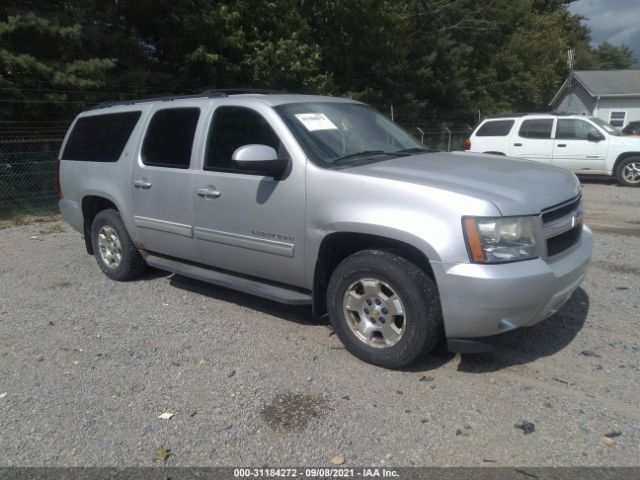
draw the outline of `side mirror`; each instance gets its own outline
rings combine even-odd
[[[593,130],[588,133],[587,137],[588,141],[594,142],[598,142],[604,140],[605,138],[600,132],[594,131]]]
[[[275,149],[267,145],[253,144],[249,144],[237,148],[232,155],[232,159],[238,168],[244,170],[262,173],[266,175],[276,177],[282,174],[288,165],[290,159],[284,158],[279,158]]]

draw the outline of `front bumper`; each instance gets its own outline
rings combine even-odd
[[[537,259],[505,264],[487,265],[466,263],[462,264],[433,264],[440,294],[446,336],[450,339],[474,339],[506,333],[516,328],[533,325],[550,316],[560,309],[578,287],[585,277],[591,257],[592,245],[592,232],[584,225],[580,241],[560,258],[552,260]]]

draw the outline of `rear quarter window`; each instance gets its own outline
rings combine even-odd
[[[497,120],[495,121],[487,121],[480,127],[476,133],[476,136],[507,136],[510,132],[514,124],[514,120]]]
[[[67,160],[98,162],[116,162],[120,157],[141,115],[140,111],[126,112],[82,117],[77,120],[70,134],[60,159]]]

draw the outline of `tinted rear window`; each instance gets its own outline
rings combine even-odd
[[[115,162],[119,159],[126,144],[141,115],[141,111],[134,111],[120,113],[90,116],[79,118],[76,122],[65,146],[62,156],[62,160],[71,160],[101,162]]]
[[[141,153],[143,163],[147,165],[158,166],[170,168],[189,168],[195,132],[200,113],[199,108],[174,108],[160,110],[155,113],[147,129]]]
[[[524,120],[520,128],[519,136],[524,138],[545,139],[551,138],[551,133],[553,125],[553,119],[533,119],[529,120]]]
[[[499,121],[488,121],[483,124],[476,133],[476,136],[505,136],[509,134],[514,123],[514,120],[501,120]]]

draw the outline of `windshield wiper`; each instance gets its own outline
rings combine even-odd
[[[406,154],[411,154],[429,152],[433,152],[437,151],[429,148],[414,147],[410,148],[399,150],[391,153]]]
[[[334,165],[340,163],[344,161],[353,159],[357,158],[361,158],[378,155],[400,156],[404,156],[409,154],[408,152],[400,151],[392,151],[374,150],[365,151],[357,152],[339,157],[332,162]]]
[[[367,150],[369,151],[354,152],[356,153],[349,154],[339,157],[332,162],[334,164],[340,163],[344,161],[356,158],[369,156],[382,154],[387,153],[381,150]]]

